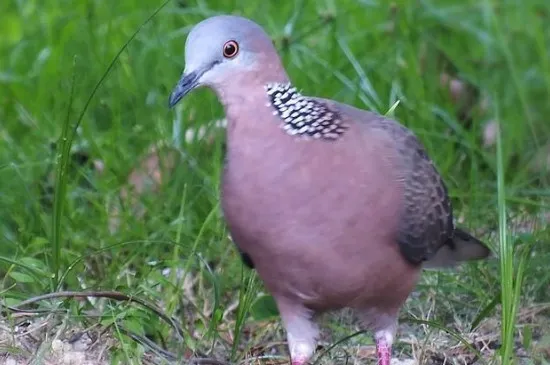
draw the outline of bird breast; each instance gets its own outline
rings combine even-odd
[[[333,141],[304,139],[286,134],[275,125],[264,124],[261,130],[233,121],[234,125],[228,127],[228,150],[222,186],[222,206],[227,224],[235,243],[250,256],[256,268],[270,291],[284,295],[294,295],[313,306],[339,306],[342,302],[351,303],[369,301],[366,287],[381,288],[390,280],[401,286],[403,271],[410,269],[399,254],[395,237],[396,228],[403,192],[390,158],[393,151],[385,144],[352,130],[340,139]]]

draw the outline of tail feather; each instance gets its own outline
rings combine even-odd
[[[477,239],[462,229],[456,228],[453,236],[451,240],[440,248],[432,258],[424,262],[423,268],[429,269],[433,269],[457,266],[463,262],[468,261],[486,259],[491,253],[491,252],[485,243]]]

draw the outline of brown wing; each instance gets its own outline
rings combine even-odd
[[[441,247],[446,244],[452,244],[452,237],[454,229],[452,209],[446,186],[425,150],[415,135],[410,131],[396,122],[388,121],[386,122],[393,125],[392,134],[398,141],[397,145],[405,167],[403,178],[405,199],[398,234],[398,241],[401,250],[408,261],[417,264],[432,258]]]

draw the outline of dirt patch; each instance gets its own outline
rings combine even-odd
[[[57,315],[49,315],[43,318],[22,318],[16,315],[9,318],[0,318],[0,364],[11,365],[35,364],[54,365],[108,365],[108,351],[114,342],[108,334],[101,334],[93,329],[83,329],[77,324],[71,323],[68,317],[61,318]]]

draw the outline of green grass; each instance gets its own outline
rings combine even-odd
[[[549,332],[544,311],[536,311],[549,301],[550,274],[546,268],[550,257],[548,219],[550,188],[547,168],[534,166],[543,158],[548,158],[550,137],[550,4],[546,1],[354,1],[171,1],[153,16],[161,1],[62,1],[10,0],[0,3],[0,296],[4,305],[15,305],[31,297],[58,290],[116,290],[154,304],[182,325],[183,337],[151,310],[123,301],[91,300],[47,300],[26,309],[63,309],[62,319],[82,328],[105,327],[113,340],[109,353],[113,362],[135,363],[149,346],[144,336],[159,344],[164,342],[171,352],[239,361],[256,353],[252,349],[284,338],[270,301],[254,273],[243,268],[219,213],[218,191],[224,151],[223,130],[211,129],[212,140],[185,141],[186,130],[209,126],[224,113],[211,91],[204,90],[191,94],[174,111],[167,108],[167,98],[183,67],[183,46],[189,27],[207,16],[234,11],[258,21],[273,36],[292,80],[304,93],[326,97],[391,115],[416,132],[437,164],[450,189],[457,219],[491,245],[500,260],[469,264],[456,271],[426,272],[403,311],[401,338],[417,338],[414,348],[401,341],[396,345],[405,357],[434,355],[459,361],[460,356],[448,350],[460,342],[437,328],[444,328],[471,344],[475,334],[501,349],[482,351],[482,361],[515,362],[519,341],[533,363],[548,363]],[[120,198],[130,175],[155,144],[164,171],[161,184],[142,193],[130,192],[131,199]],[[439,79],[444,71],[468,85],[463,102],[454,102]],[[332,344],[354,332],[344,316],[329,320]],[[484,125],[498,119],[501,127],[494,146],[483,146]],[[322,358],[336,360],[350,343],[370,343],[366,336],[351,338]],[[119,227],[111,229],[114,209],[118,206]],[[0,352],[10,352],[0,336]],[[10,314],[5,323],[18,323]]]

